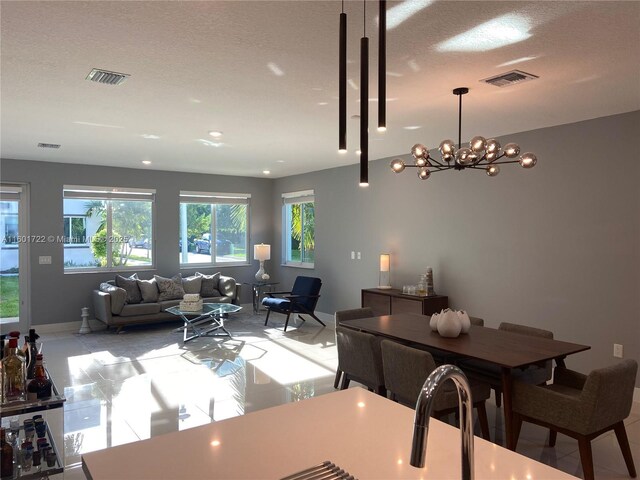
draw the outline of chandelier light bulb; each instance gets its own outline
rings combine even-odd
[[[416,157],[415,162],[414,162],[416,166],[421,167],[423,167],[427,165],[427,158],[423,157]]]
[[[469,148],[462,148],[458,150],[457,149],[455,156],[456,161],[459,165],[466,166],[470,164],[472,160],[470,156],[472,152]]]
[[[495,139],[488,139],[486,143],[486,152],[489,153],[493,153],[498,154],[499,151],[501,147],[500,143]]]
[[[498,175],[500,171],[500,167],[497,165],[490,165],[486,168],[486,172],[488,176],[493,177]]]
[[[510,143],[504,146],[504,154],[509,158],[513,158],[517,157],[520,153],[520,148],[518,144],[514,143]]]
[[[471,139],[470,143],[470,147],[472,151],[477,153],[485,151],[487,144],[487,142],[485,138],[481,136],[476,136]]]
[[[391,163],[391,167],[394,172],[396,173],[400,173],[405,170],[405,165],[404,161],[398,158],[399,159],[394,159]]]
[[[496,160],[498,154],[496,153],[498,152],[487,152],[485,155],[486,160],[490,163]]]
[[[427,153],[428,150],[424,145],[420,144],[416,144],[412,147],[411,152],[412,154],[416,159],[424,157]]]
[[[443,141],[442,141],[439,146],[439,150],[443,158],[444,159],[445,159],[445,155],[449,155],[449,160],[454,153],[455,149],[455,145],[453,141],[448,139]]]
[[[532,168],[536,165],[537,161],[537,159],[536,155],[530,152],[526,152],[520,157],[519,161],[520,165],[524,168]]]
[[[431,173],[430,172],[427,168],[421,167],[423,168],[419,168],[417,173],[419,178],[422,180],[425,180],[429,178]]]

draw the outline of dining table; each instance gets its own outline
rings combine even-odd
[[[357,330],[429,350],[435,349],[444,354],[445,358],[459,357],[479,360],[500,368],[502,385],[506,444],[507,448],[515,450],[513,429],[512,388],[513,377],[512,370],[526,368],[531,365],[543,365],[551,359],[563,367],[566,356],[590,349],[590,346],[551,339],[535,337],[487,327],[472,325],[467,333],[454,338],[442,336],[429,328],[430,316],[405,313],[342,321],[339,325]]]

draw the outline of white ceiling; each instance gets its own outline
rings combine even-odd
[[[349,154],[337,154],[338,30],[340,3],[335,1],[81,2],[1,2],[1,157],[9,158],[262,177],[264,168],[277,177],[356,163],[360,122],[349,119]],[[376,30],[377,2],[367,2],[367,31],[371,39],[370,160],[405,153],[417,141],[434,148],[443,139],[457,137],[457,102],[450,90],[465,85],[472,91],[464,98],[463,139],[479,134],[490,137],[640,109],[640,2],[472,2],[415,0],[423,9],[387,33],[388,132],[377,133],[377,35]],[[461,51],[459,45],[442,52],[443,43],[452,38],[466,40],[472,28],[503,17],[512,29],[500,34],[510,36],[516,28],[526,38],[516,43],[483,51]],[[359,85],[359,39],[362,35],[362,2],[348,1],[345,8],[349,25],[348,77]],[[503,88],[482,84],[478,80],[517,68],[541,76],[538,80]],[[131,75],[121,86],[99,85],[84,79],[94,66]],[[359,113],[359,92],[348,87],[348,116]],[[205,145],[198,139],[215,140],[206,134],[212,130],[224,131],[221,147]],[[59,150],[37,148],[38,141],[63,145]],[[485,34],[471,45],[481,48],[488,38]],[[536,57],[513,65],[502,65],[524,57]],[[275,75],[269,65],[273,63],[284,75]],[[145,134],[159,135],[159,139],[144,139]],[[388,2],[389,10],[404,2]],[[141,160],[152,160],[151,166],[143,167]]]

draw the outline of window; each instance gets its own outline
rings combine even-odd
[[[86,216],[70,216],[64,218],[64,244],[86,244]]]
[[[315,207],[314,192],[312,191],[296,192],[283,194],[283,245],[284,249],[283,256],[286,265],[314,268],[315,259]]]
[[[59,240],[64,244],[64,259],[65,271],[82,270],[99,270],[108,269],[116,271],[153,266],[153,215],[155,196],[155,190],[111,188],[107,187],[88,187],[64,186],[63,212],[64,238]]]
[[[250,194],[180,192],[180,213],[179,256],[181,265],[191,265],[195,264],[212,265],[247,264],[249,260],[247,252],[247,244],[248,240],[247,229],[249,214]]]

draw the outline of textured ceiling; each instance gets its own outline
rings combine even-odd
[[[8,158],[263,177],[264,168],[276,177],[357,163],[359,121],[349,119],[349,154],[337,154],[337,66],[339,2],[311,1],[107,2],[1,2],[1,157]],[[377,2],[367,2],[367,30],[371,39],[371,87],[370,160],[408,152],[411,145],[420,141],[430,147],[457,135],[457,103],[451,89],[467,85],[471,91],[464,99],[463,140],[477,134],[495,136],[640,109],[640,2],[473,2],[416,0],[412,2],[388,2],[390,18],[401,9],[418,11],[388,33],[387,133],[376,132]],[[359,81],[359,41],[363,27],[362,2],[346,1],[349,32],[348,75],[357,89]],[[541,79],[500,89],[478,81],[516,68],[538,75]],[[94,66],[131,75],[121,86],[100,85],[84,80]],[[359,113],[359,91],[349,87],[348,116]],[[210,130],[224,131],[219,147],[205,144]],[[63,145],[59,150],[37,148],[38,141]],[[471,40],[472,28],[484,25],[485,32]],[[498,40],[516,42],[497,47]],[[504,64],[527,57],[535,57],[509,65]],[[145,168],[141,160],[153,162]]]

